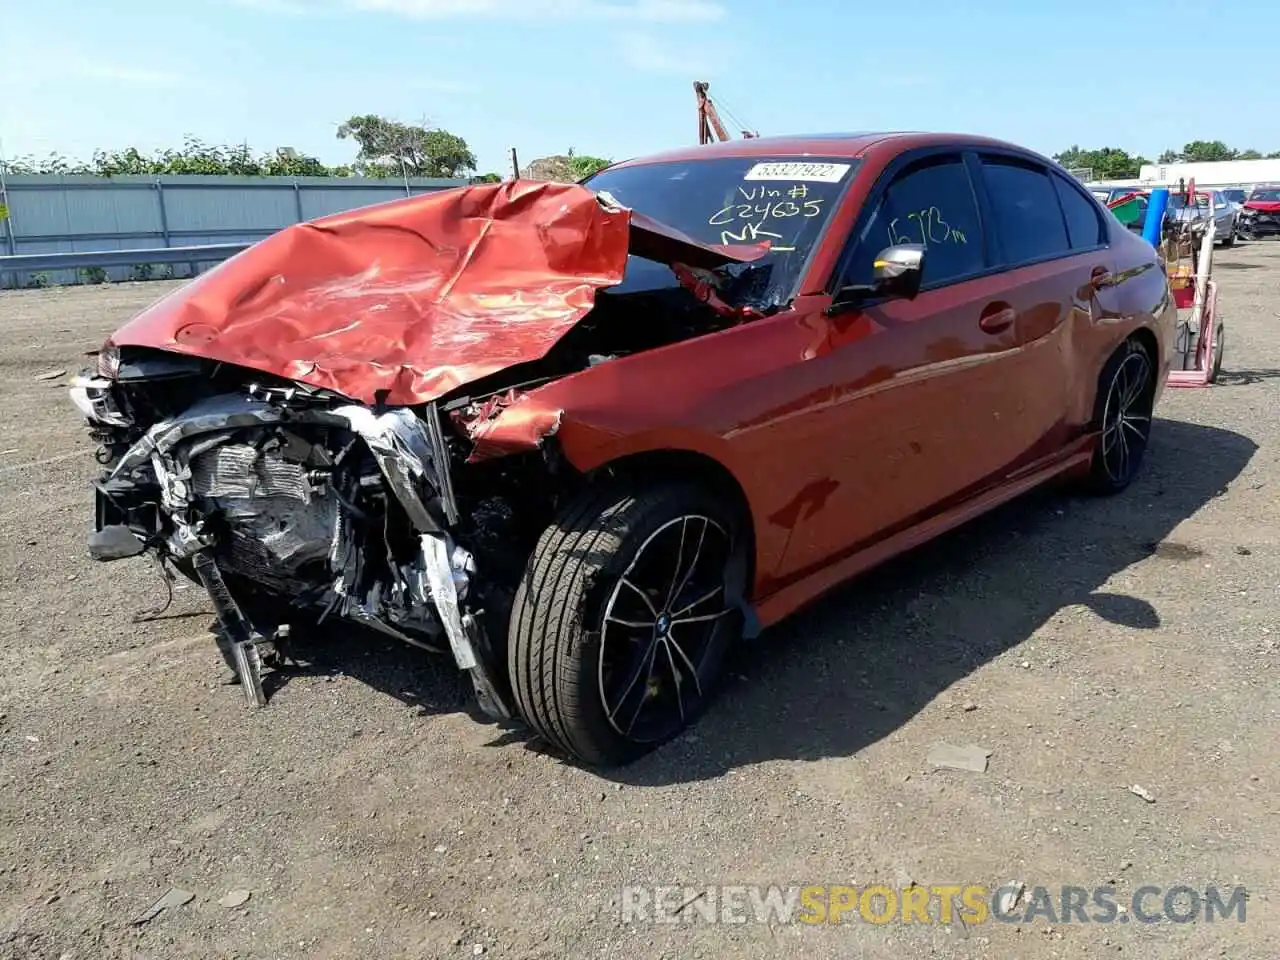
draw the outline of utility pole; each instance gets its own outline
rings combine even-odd
[[[516,180],[520,178],[520,169],[519,167],[516,148],[513,146],[510,150],[510,157],[512,168],[512,179]]]
[[[7,160],[4,151],[2,138],[0,140],[0,219],[4,226],[4,234],[7,250],[10,255],[16,254],[16,239],[12,224],[12,218],[7,187]],[[16,286],[16,273],[14,278]]]

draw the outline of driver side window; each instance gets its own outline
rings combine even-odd
[[[926,158],[902,169],[873,203],[875,208],[858,229],[855,245],[844,280],[845,284],[867,284],[871,282],[874,259],[886,247],[897,244],[919,244],[925,247],[922,281],[926,288],[951,282],[984,270],[983,240],[978,209],[967,167],[959,155],[944,155]]]

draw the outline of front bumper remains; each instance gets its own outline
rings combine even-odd
[[[95,488],[95,517],[88,550],[94,559],[109,561],[151,552],[172,562],[184,563],[210,595],[217,621],[215,634],[224,658],[233,666],[249,703],[262,707],[266,702],[262,682],[263,664],[277,660],[277,644],[290,630],[288,623],[268,629],[256,623],[229,585],[215,549],[224,533],[199,506],[193,469],[196,456],[216,449],[245,428],[337,428],[356,434],[368,447],[386,485],[412,526],[417,548],[415,560],[395,568],[393,582],[362,595],[356,591],[366,560],[339,510],[333,514],[328,552],[333,578],[322,600],[325,617],[332,612],[415,645],[436,649],[420,639],[425,632],[443,632],[456,665],[471,678],[481,710],[503,721],[515,714],[477,610],[466,603],[476,570],[472,555],[452,539],[449,529],[458,519],[448,471],[448,457],[434,404],[422,418],[406,407],[377,412],[356,404],[338,406],[290,405],[286,396],[251,388],[248,395],[224,394],[198,401],[178,416],[156,424],[131,446]],[[110,381],[81,377],[72,388],[72,399],[95,431],[128,422],[113,399]],[[141,488],[134,479],[144,471],[160,489]]]
[[[1247,238],[1257,238],[1276,235],[1280,234],[1280,213],[1256,213],[1251,216],[1242,215],[1238,221],[1237,230]]]

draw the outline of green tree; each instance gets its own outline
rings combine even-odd
[[[1141,165],[1149,161],[1139,155],[1132,155],[1120,148],[1106,147],[1098,149],[1083,149],[1076,144],[1053,157],[1065,168],[1089,168],[1095,178],[1104,180],[1119,179],[1130,179],[1138,176]]]
[[[613,161],[588,155],[579,155],[575,153],[574,149],[570,148],[567,155],[569,172],[573,180],[578,181],[587,177],[610,165]]]
[[[148,155],[133,147],[116,150],[97,150],[88,163],[73,161],[55,154],[41,160],[23,158],[9,165],[10,174],[73,174],[102,176],[184,174],[263,176],[350,176],[350,167],[328,168],[316,158],[285,151],[260,155],[253,154],[247,145],[225,146],[212,145],[188,136],[181,148],[164,150]]]
[[[1206,141],[1198,140],[1187,143],[1182,149],[1180,158],[1187,162],[1211,162],[1237,159],[1238,153],[1221,141]]]
[[[1251,160],[1262,159],[1263,155],[1260,151],[1253,149],[1246,149],[1238,154],[1236,159],[1243,160]]]
[[[354,169],[367,176],[392,176],[453,177],[465,176],[475,170],[476,158],[462,137],[443,130],[405,124],[375,115],[352,116],[337,129],[338,139],[354,139],[359,147]]]

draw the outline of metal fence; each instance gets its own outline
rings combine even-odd
[[[177,249],[216,244],[207,254],[213,262],[234,251],[234,246],[255,242],[288,225],[363,206],[458,186],[467,181],[438,179],[376,180],[359,178],[190,176],[128,176],[110,177],[46,175],[5,177],[0,206],[0,286],[7,287],[192,275],[208,262],[197,259],[176,263]],[[95,258],[112,265],[59,270],[5,270],[3,256],[138,250],[169,250],[155,260],[121,264],[118,257]]]

